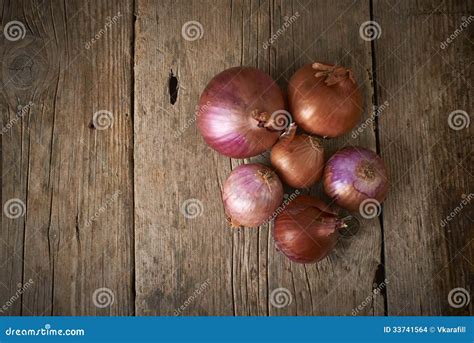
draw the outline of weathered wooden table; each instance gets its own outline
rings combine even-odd
[[[2,1],[1,76],[3,95],[0,105],[3,127],[1,141],[2,179],[2,212],[0,239],[0,315],[472,315],[473,265],[473,196],[472,126],[468,125],[472,112],[473,2],[464,0],[402,1],[295,0],[291,1],[150,1],[17,1]],[[357,235],[342,238],[333,254],[317,265],[294,265],[274,249],[270,225],[254,229],[231,230],[227,227],[220,197],[220,187],[233,167],[243,162],[220,156],[204,144],[195,125],[195,111],[200,92],[213,75],[231,66],[251,65],[270,73],[284,90],[294,70],[311,61],[337,62],[353,69],[364,93],[365,109],[360,132],[324,142],[329,156],[343,145],[361,145],[377,151],[383,157],[391,173],[392,189],[379,217],[364,221]],[[321,194],[319,185],[310,194]],[[183,206],[191,206],[184,217]]]

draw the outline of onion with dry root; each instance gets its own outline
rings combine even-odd
[[[307,188],[311,186],[321,178],[324,166],[324,149],[319,139],[315,137],[304,134],[300,134],[296,135],[296,126],[292,123],[287,131],[281,136],[279,142],[271,149],[271,161],[281,179],[290,186],[296,188]]]
[[[375,200],[379,203],[384,201],[389,189],[389,180],[387,171],[383,161],[375,152],[361,147],[347,147],[335,153],[327,162],[323,175],[323,182],[325,191],[329,196],[333,198],[338,205],[349,210],[358,210],[362,203],[366,200]]]
[[[280,133],[285,127],[284,121],[285,103],[283,93],[273,79],[267,74],[257,69],[248,67],[234,67],[221,72],[211,80],[201,95],[199,105],[199,111],[197,116],[199,129],[206,143],[221,154],[234,158],[245,158],[255,156],[271,148],[278,139]]]
[[[336,245],[338,238],[338,230],[346,226],[343,219],[338,218],[335,212],[330,209],[325,203],[316,198],[305,195],[301,195],[292,201],[277,217],[275,221],[273,235],[277,248],[287,257],[294,262],[303,263],[312,263],[317,262],[327,256]]]
[[[270,218],[283,200],[283,187],[277,175],[268,167],[257,163],[251,164],[241,165],[232,171],[225,183],[223,189],[223,199],[225,211],[229,221],[233,227],[238,227],[242,226],[251,227],[256,227],[262,224]]]
[[[288,86],[290,109],[294,120],[301,128],[310,133],[326,137],[336,137],[344,134],[351,130],[358,122],[362,113],[362,97],[351,70],[341,66],[318,63],[302,66],[291,78]]]

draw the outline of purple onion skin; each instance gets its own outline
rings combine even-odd
[[[266,113],[270,115],[276,111],[285,109],[285,102],[283,94],[279,87],[269,75],[257,69],[248,67],[234,67],[221,72],[212,79],[203,92],[199,101],[198,126],[206,143],[221,154],[234,158],[245,158],[255,156],[271,148],[278,139],[280,132],[267,129],[253,117],[252,113]]]
[[[261,164],[256,163],[252,164],[241,165],[231,172],[224,185],[222,193],[225,211],[229,221],[233,227],[238,227],[242,226],[251,227],[256,227],[262,224],[271,217],[277,208],[283,202],[283,186],[277,175],[269,168]]]
[[[327,162],[323,175],[323,181],[325,192],[340,206],[352,211],[358,210],[361,203],[367,199],[375,199],[380,203],[384,201],[389,189],[389,181],[388,174],[383,161],[377,154],[370,150],[360,147],[346,147],[334,154]]]

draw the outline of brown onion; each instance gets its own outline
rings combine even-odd
[[[233,227],[247,226],[248,227],[256,227],[262,224],[270,218],[283,200],[283,187],[277,175],[268,167],[257,163],[242,165],[233,170],[225,182],[223,189],[223,199],[225,211],[229,221]]]
[[[290,128],[281,136],[279,142],[271,149],[271,161],[281,179],[290,186],[296,188],[305,188],[309,187],[318,181],[322,175],[324,164],[324,149],[319,139],[305,134],[295,135],[296,129],[295,125],[291,124]]]
[[[327,137],[336,137],[344,134],[351,130],[358,122],[362,113],[362,97],[351,70],[341,66],[318,63],[301,67],[290,79],[288,88],[291,113],[295,122],[307,132]]]
[[[336,214],[323,202],[316,198],[305,195],[302,195],[293,200],[276,218],[274,226],[274,238],[277,248],[292,261],[300,263],[312,263],[320,261],[333,249],[337,242],[338,237],[337,230],[346,226],[343,220],[338,218]]]

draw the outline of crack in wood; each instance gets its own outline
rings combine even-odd
[[[173,105],[177,102],[179,85],[178,79],[174,74],[172,69],[170,70],[168,84],[170,100],[171,105]]]

